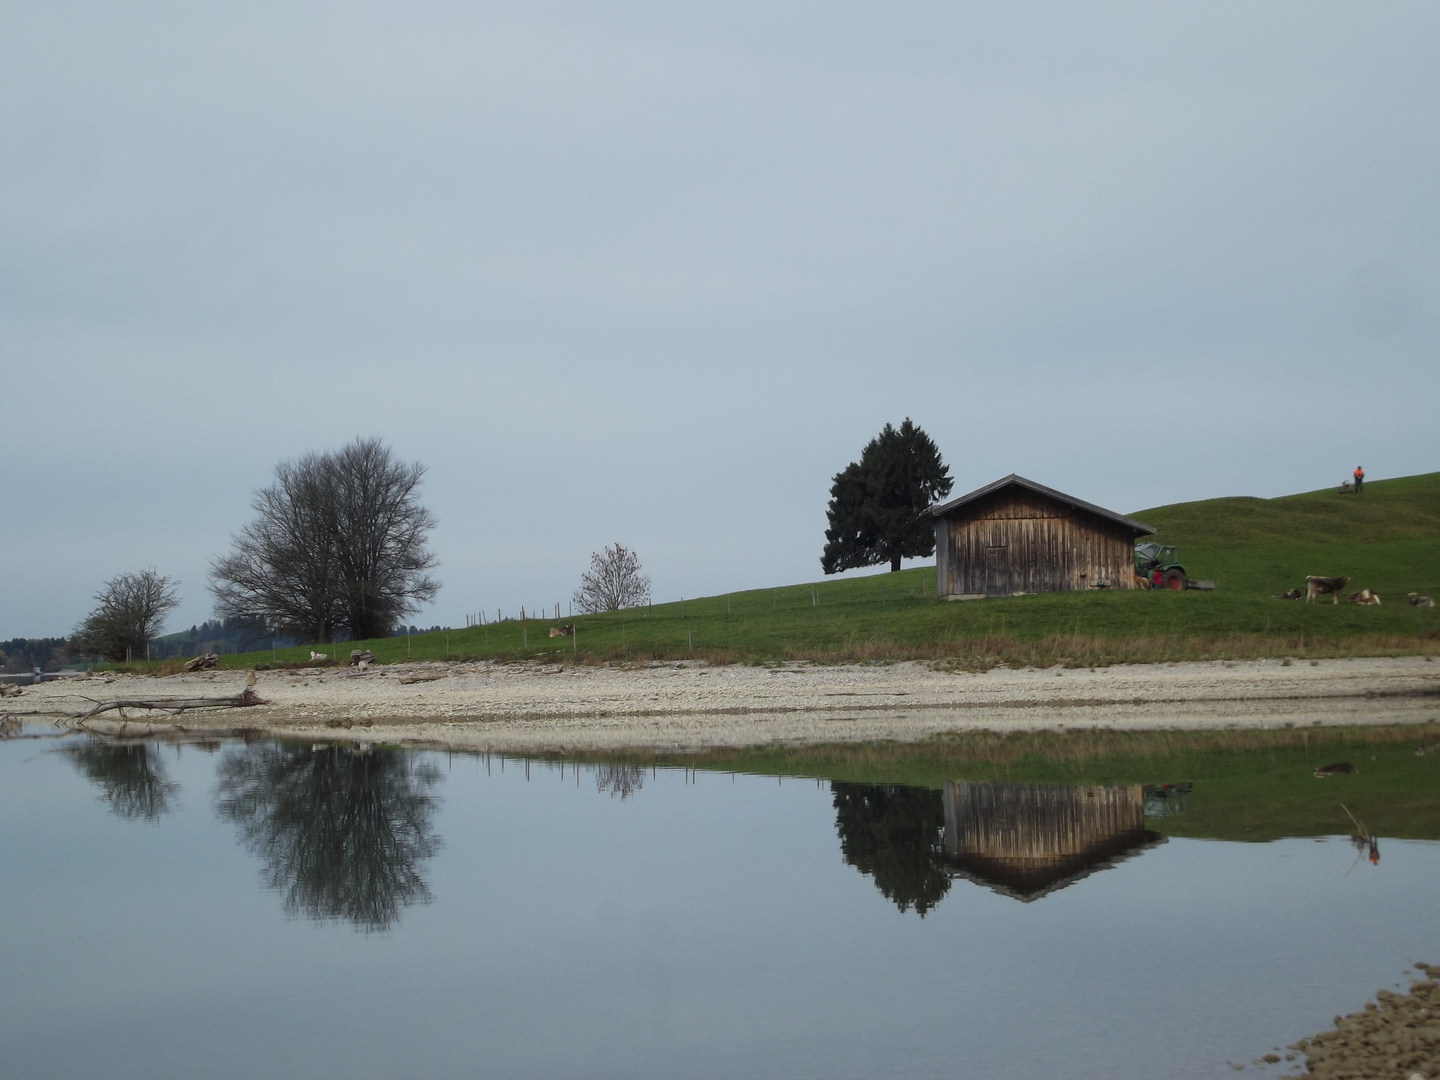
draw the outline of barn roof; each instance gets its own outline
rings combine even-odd
[[[1084,852],[1051,860],[990,858],[974,855],[939,855],[938,860],[949,876],[962,878],[983,886],[998,894],[1029,903],[1065,888],[1097,872],[1112,868],[1141,852],[1167,842],[1163,834],[1144,829],[1121,834]]]
[[[1157,532],[1156,528],[1079,499],[1012,473],[992,483],[944,503],[930,507],[926,512],[935,518],[945,516],[971,503],[1011,486],[1023,488],[1048,497],[1074,509],[1084,511],[1117,523],[1135,531],[1136,535],[1151,535]]]

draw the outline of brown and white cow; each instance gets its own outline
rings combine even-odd
[[[1306,602],[1313,602],[1318,596],[1331,595],[1333,603],[1337,604],[1341,593],[1344,587],[1350,580],[1348,576],[1329,577],[1312,575],[1306,577]]]
[[[1354,603],[1364,605],[1381,605],[1381,598],[1369,588],[1365,588],[1355,593],[1351,594],[1347,597],[1348,601]]]

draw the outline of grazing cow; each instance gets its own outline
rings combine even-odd
[[[555,638],[571,636],[574,630],[573,624],[567,623],[562,626],[549,628],[549,638]]]
[[[1289,590],[1281,594],[1275,594],[1274,598],[1286,600],[1299,600],[1305,595],[1304,591],[1297,587]]]
[[[1380,605],[1381,601],[1380,597],[1370,589],[1366,588],[1352,594],[1347,597],[1348,601],[1354,603],[1364,605]]]
[[[1331,595],[1333,603],[1337,604],[1341,592],[1350,579],[1346,576],[1329,577],[1312,575],[1306,577],[1306,602],[1313,602],[1318,596]]]
[[[1410,606],[1417,607],[1435,607],[1435,601],[1430,597],[1421,595],[1415,592],[1408,593],[1408,602]]]

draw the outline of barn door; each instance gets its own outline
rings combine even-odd
[[[1007,595],[1011,592],[1009,546],[1002,544],[988,544],[984,549],[985,593],[989,596]]]

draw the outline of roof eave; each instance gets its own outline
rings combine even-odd
[[[952,500],[929,507],[925,513],[934,518],[944,516],[952,511],[1011,485],[1022,487],[1046,496],[1072,508],[1082,510],[1133,529],[1137,536],[1156,534],[1156,528],[1048,487],[1013,473],[1007,476]]]

